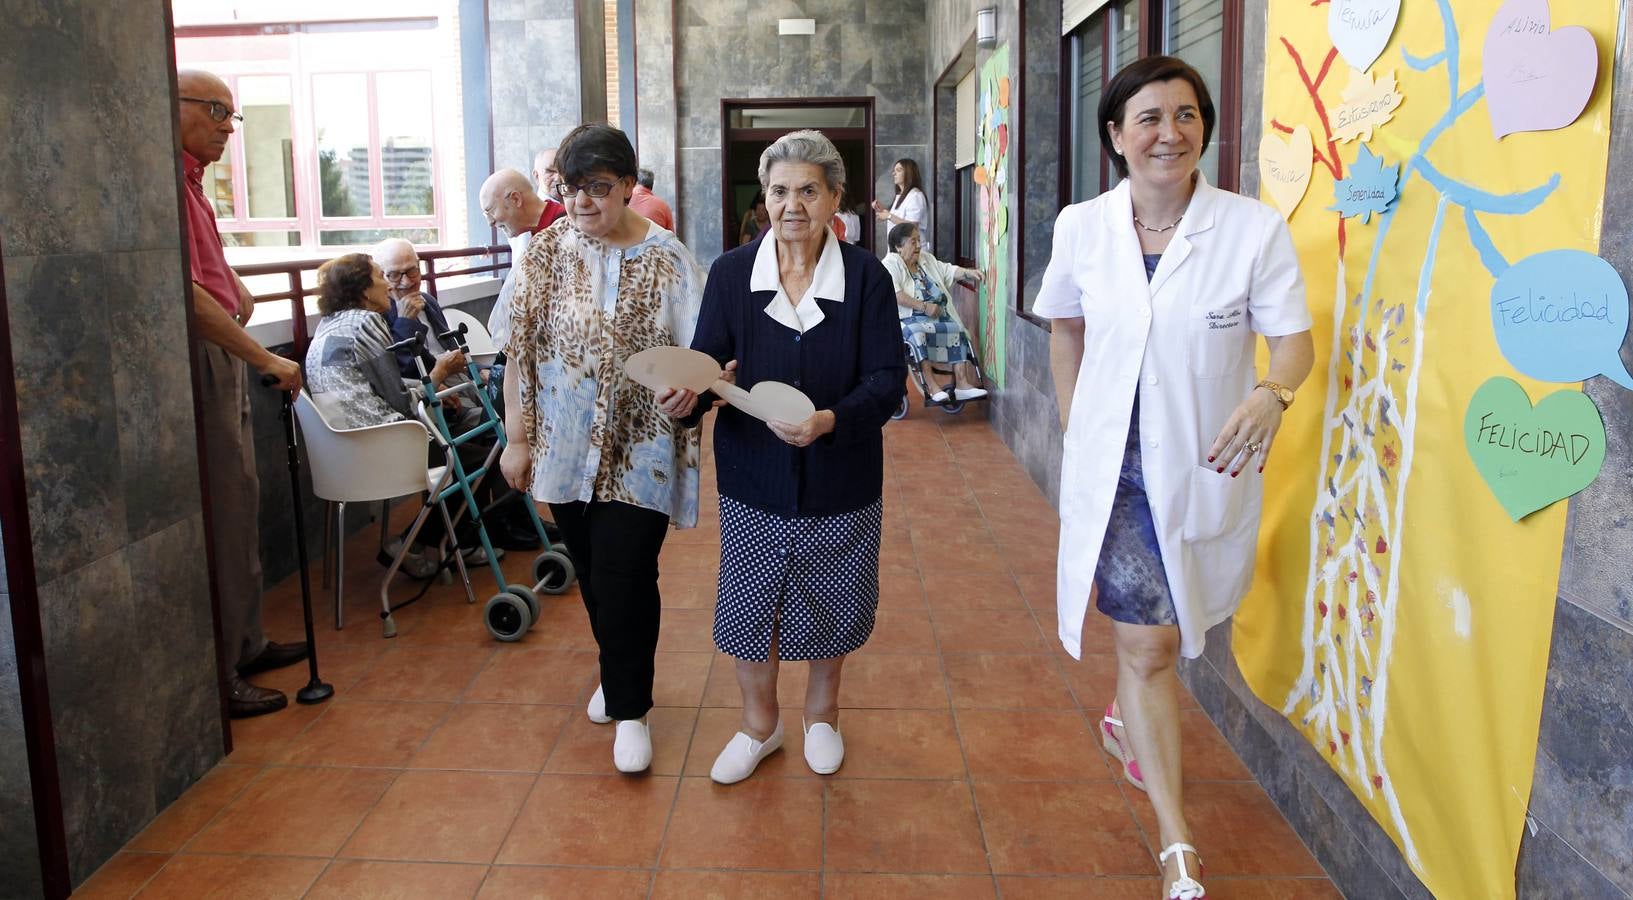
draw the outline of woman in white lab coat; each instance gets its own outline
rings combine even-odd
[[[1101,724],[1102,744],[1121,762],[1126,779],[1148,792],[1159,822],[1165,895],[1176,900],[1204,898],[1200,867],[1182,809],[1177,658],[1200,656],[1206,630],[1232,614],[1252,579],[1262,499],[1262,471],[1285,412],[1313,364],[1311,321],[1290,233],[1277,213],[1260,202],[1213,188],[1196,168],[1215,124],[1215,110],[1201,75],[1176,57],[1148,57],[1121,70],[1105,91],[1098,111],[1101,138],[1124,180],[1112,191],[1061,211],[1054,230],[1052,255],[1034,311],[1053,321],[1051,360],[1065,435],[1060,507],[1062,522],[1057,583],[1060,639],[1074,658],[1081,655],[1081,633],[1090,598],[1112,620],[1118,661],[1117,695]],[[1263,335],[1269,347],[1269,367],[1262,378],[1255,369],[1254,334]]]

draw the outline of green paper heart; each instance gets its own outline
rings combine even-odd
[[[1606,454],[1604,421],[1590,397],[1576,390],[1561,390],[1549,395],[1534,407],[1521,385],[1507,377],[1493,377],[1482,384],[1472,397],[1465,416],[1465,441],[1476,467],[1510,517],[1516,522],[1533,512],[1579,492],[1593,482],[1601,470]]]

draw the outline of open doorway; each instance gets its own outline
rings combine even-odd
[[[861,235],[846,234],[847,239],[867,247],[873,246],[875,220],[867,208],[874,180],[874,137],[873,98],[780,98],[776,99],[722,99],[722,217],[723,252],[753,240],[765,226],[763,209],[756,214],[756,201],[759,196],[758,164],[761,153],[776,139],[791,131],[808,128],[819,130],[832,141],[843,158],[849,184],[844,207],[856,213]]]

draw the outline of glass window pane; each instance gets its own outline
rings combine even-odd
[[[301,236],[299,231],[251,231],[249,232],[222,232],[220,236],[224,246],[229,248],[242,247],[301,247]]]
[[[346,246],[367,247],[389,238],[404,238],[417,246],[436,245],[438,241],[438,231],[434,229],[377,229],[368,229],[326,230],[319,233],[319,241],[321,246]]]
[[[221,159],[207,166],[203,178],[203,186],[205,194],[213,203],[215,213],[218,219],[229,219],[235,217],[235,212],[232,181],[233,166],[232,157],[233,146],[229,143],[226,151]]]
[[[248,213],[251,218],[292,218],[296,215],[294,185],[290,82],[286,76],[245,76],[238,79],[237,104],[245,119],[240,128],[240,139],[244,152]]]
[[[1077,31],[1079,70],[1075,73],[1077,83],[1078,133],[1075,137],[1075,157],[1073,161],[1074,188],[1073,199],[1079,201],[1093,198],[1103,191],[1103,161],[1098,119],[1098,109],[1104,88],[1104,47],[1107,15],[1095,15]]]
[[[325,217],[371,216],[367,77],[359,74],[326,74],[313,76],[313,102],[319,161],[321,215]]]
[[[383,72],[376,75],[375,85],[379,133],[381,142],[382,189],[385,215],[434,215],[431,111],[431,80],[428,72]]]
[[[957,176],[959,209],[959,233],[955,259],[973,260],[975,255],[977,227],[976,206],[976,195],[973,177],[975,167],[971,165],[958,170]]]
[[[1112,42],[1114,63],[1109,74],[1114,75],[1123,67],[1143,55],[1140,51],[1139,42],[1142,3],[1138,0],[1122,0],[1124,1],[1108,8],[1106,14],[1112,25]]]
[[[1167,52],[1184,59],[1201,73],[1212,95],[1217,112],[1222,79],[1223,55],[1223,27],[1224,17],[1223,0],[1167,0],[1166,19],[1164,30]],[[1211,183],[1218,184],[1218,157],[1217,146],[1220,135],[1217,128],[1200,163],[1200,168]]]

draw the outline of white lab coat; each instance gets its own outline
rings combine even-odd
[[[1082,626],[1121,467],[1135,393],[1138,384],[1144,481],[1181,633],[1181,654],[1192,659],[1202,654],[1206,630],[1233,614],[1252,579],[1262,500],[1262,478],[1251,469],[1234,479],[1202,465],[1214,437],[1257,382],[1253,335],[1280,336],[1309,330],[1311,322],[1291,235],[1278,213],[1261,202],[1211,187],[1199,172],[1192,200],[1149,282],[1146,278],[1127,182],[1095,199],[1064,208],[1055,225],[1052,255],[1033,311],[1046,318],[1084,317],[1084,352],[1065,439],[1060,492],[1061,526],[1057,578],[1058,635],[1069,654],[1080,657]]]

